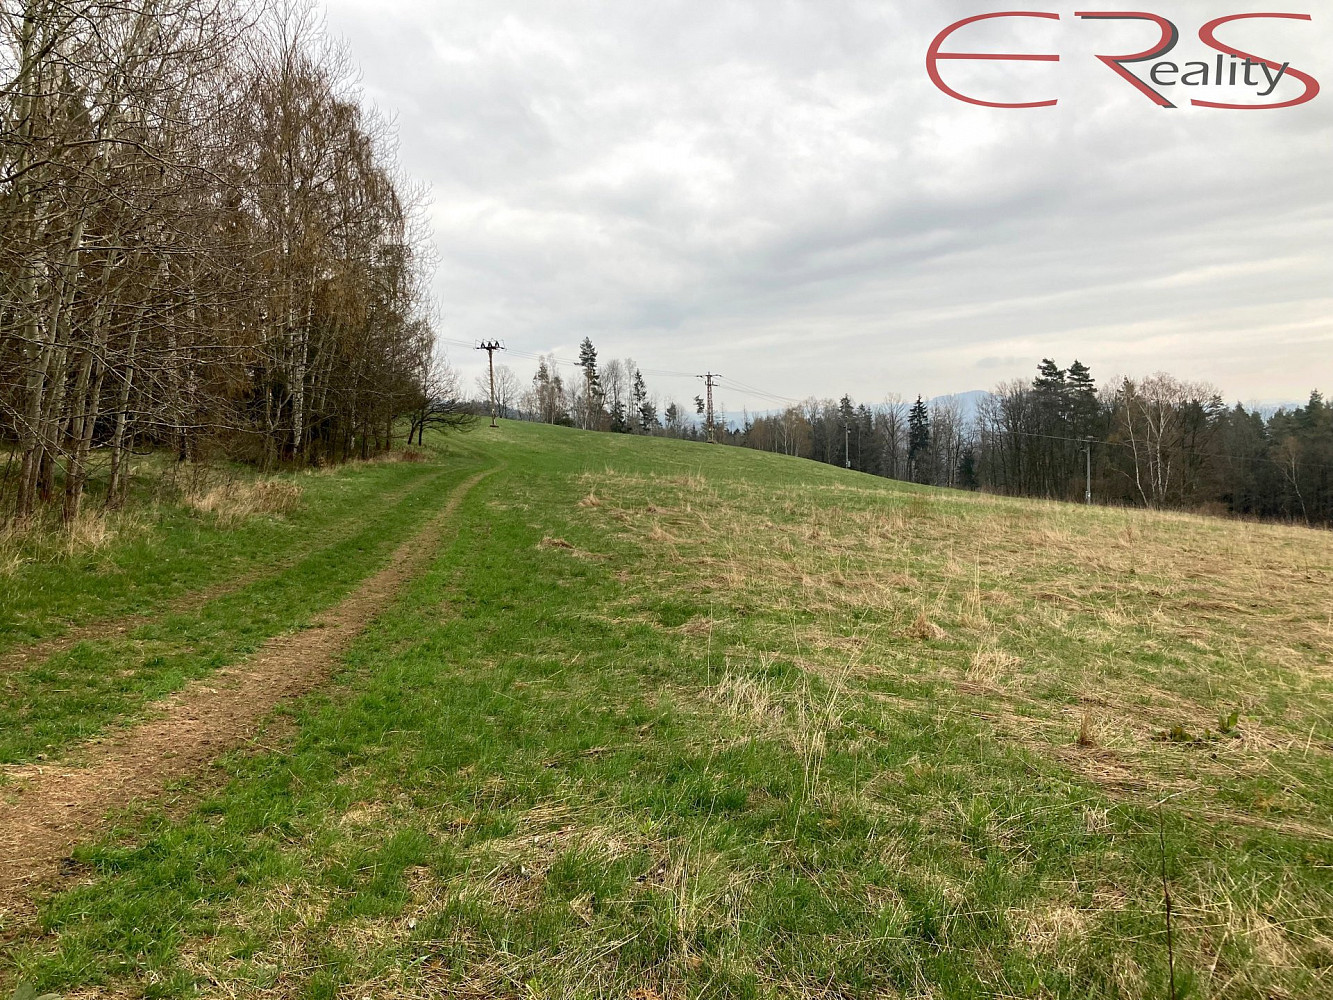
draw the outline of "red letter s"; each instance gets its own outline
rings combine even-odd
[[[957,22],[942,31],[931,43],[927,56],[927,69],[931,80],[942,92],[963,102],[987,107],[1006,108],[1027,108],[1056,106],[1058,100],[1023,103],[998,103],[972,98],[958,92],[945,84],[939,73],[937,63],[940,59],[957,60],[1013,60],[1059,62],[1060,55],[993,54],[941,52],[940,47],[955,31],[975,22],[1003,17],[1030,17],[1059,20],[1061,15],[1053,13],[1019,11],[1015,12],[1000,12],[973,16]]]
[[[1253,13],[1220,17],[1200,27],[1199,36],[1204,44],[1220,52],[1267,66],[1271,69],[1280,69],[1282,64],[1250,54],[1217,41],[1215,31],[1219,26],[1232,21],[1255,18],[1278,18],[1310,21],[1312,16],[1305,14],[1275,13]],[[1298,98],[1286,102],[1260,105],[1241,105],[1192,100],[1193,106],[1227,109],[1270,109],[1292,107],[1311,101],[1320,93],[1320,84],[1313,77],[1288,66],[1286,73],[1300,80],[1306,87],[1305,93]]]

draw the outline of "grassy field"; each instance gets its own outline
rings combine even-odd
[[[186,593],[242,577],[240,588],[1,676],[0,760],[16,765],[73,751],[76,738],[136,719],[148,703],[306,620],[351,588],[465,475],[496,470],[467,496],[439,557],[360,638],[333,686],[286,710],[269,743],[228,757],[172,805],[126,811],[111,834],[79,850],[33,926],[1,927],[0,979],[70,996],[357,997],[942,997],[1333,998],[1333,534],[1181,516],[1057,505],[931,490],[737,449],[510,424],[451,441],[428,462],[373,465],[299,479],[300,504],[222,526],[215,514],[179,509],[91,556],[12,565],[2,577],[5,641],[14,646],[100,616],[150,614]]]
[[[156,509],[153,520],[131,514],[111,518],[112,538],[100,543],[77,542],[73,554],[39,551],[34,558],[16,546],[14,566],[0,578],[0,657],[10,652],[11,662],[0,662],[0,765],[28,762],[56,754],[211,670],[238,661],[269,638],[298,626],[345,594],[417,528],[458,479],[431,462],[366,463],[340,473],[279,479],[282,515],[237,518],[225,503],[202,513],[187,503]],[[86,636],[53,654],[15,663],[26,639],[58,637],[72,623],[93,622]],[[251,492],[242,484],[235,498],[243,507]]]

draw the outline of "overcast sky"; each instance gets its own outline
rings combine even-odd
[[[1094,57],[1139,52],[1157,40],[1151,24],[1076,20],[1073,5],[1035,4],[1061,20],[990,22],[959,31],[946,50],[1061,53],[1061,63],[948,61],[940,69],[949,85],[994,100],[1060,99],[1056,108],[1004,110],[968,106],[939,92],[926,76],[925,53],[934,35],[957,18],[1012,7],[978,0],[530,0],[328,0],[328,24],[361,67],[364,96],[397,120],[403,167],[429,186],[443,338],[500,338],[516,351],[575,357],[580,339],[590,335],[604,358],[632,356],[646,371],[715,372],[783,396],[930,396],[990,387],[1002,379],[1031,376],[1040,357],[1085,361],[1100,379],[1162,370],[1215,383],[1230,400],[1291,400],[1333,389],[1333,17],[1327,0],[1295,0],[1272,9],[1312,13],[1315,21],[1241,22],[1219,30],[1221,40],[1304,70],[1325,85],[1322,96],[1300,107],[1259,112],[1157,107]],[[1255,8],[1232,0],[1161,1],[1148,7],[1178,24],[1182,42],[1168,60],[1215,59],[1196,37],[1203,21]],[[661,395],[687,401],[700,387],[688,378],[649,377]],[[773,405],[730,385],[720,392],[731,411]],[[449,344],[450,358],[471,377],[484,355]],[[1178,86],[1161,89],[1182,105],[1223,92]],[[1289,76],[1269,100],[1293,98],[1304,88]],[[534,365],[513,355],[505,359],[526,382]]]

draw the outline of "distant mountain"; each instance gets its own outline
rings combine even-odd
[[[954,401],[960,405],[964,419],[969,422],[975,419],[980,403],[992,394],[987,390],[972,390],[970,391],[942,396],[934,397],[927,401],[929,405]]]
[[[961,406],[964,418],[969,421],[974,420],[981,402],[993,394],[986,390],[974,390],[966,392],[936,397],[927,400],[928,404],[945,403],[951,400],[957,401]],[[1247,401],[1242,404],[1247,411],[1260,414],[1263,419],[1267,420],[1280,410],[1292,411],[1304,407],[1308,404],[1308,399],[1299,401]]]
[[[982,401],[993,395],[990,391],[977,389],[964,392],[933,397],[926,400],[928,406],[955,401],[959,404],[964,421],[973,422],[976,418]],[[1246,401],[1241,404],[1247,411],[1258,414],[1266,421],[1280,410],[1291,411],[1308,405],[1307,399],[1299,401]],[[779,415],[784,411],[780,408],[744,410],[751,419],[755,418]],[[739,424],[741,412],[733,409],[724,414],[719,413],[719,421],[729,424]],[[906,397],[901,401],[906,405],[910,405],[916,397]]]
[[[953,400],[959,403],[964,421],[975,420],[980,402],[992,394],[987,390],[972,390],[965,392],[929,398],[926,402],[928,406]],[[769,408],[765,409],[747,409],[742,411],[751,418],[766,417],[779,415],[783,412],[783,408]],[[719,411],[718,420],[730,425],[739,423],[741,412],[733,408],[723,413]],[[908,398],[904,397],[902,401],[905,405],[910,405],[915,397]]]
[[[1240,404],[1250,413],[1257,413],[1266,421],[1280,410],[1291,411],[1305,407],[1309,401],[1309,399],[1298,402],[1286,401],[1248,401]]]

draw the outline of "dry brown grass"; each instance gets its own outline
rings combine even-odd
[[[0,523],[0,577],[12,575],[29,560],[76,559],[105,551],[115,540],[130,537],[147,530],[153,516],[153,511],[106,511],[99,508],[84,507],[72,522],[62,524],[56,519],[31,518],[23,521]]]
[[[927,641],[944,639],[947,635],[946,631],[931,621],[930,621],[924,610],[919,613],[907,630],[906,634],[918,640]]]
[[[966,674],[966,679],[974,683],[1003,688],[1023,662],[1019,657],[989,643],[979,646],[972,656]]]
[[[409,446],[402,448],[383,452],[365,459],[354,459],[340,467],[345,468],[349,465],[365,464],[370,465],[401,462],[416,463],[428,461],[432,456],[427,452]],[[337,470],[340,466],[336,465],[325,466],[325,471]]]
[[[773,619],[774,648],[800,642],[790,659],[816,676],[869,682],[884,669],[946,684],[935,689],[965,700],[1010,739],[1068,762],[1073,769],[1119,794],[1147,797],[1187,788],[1206,800],[1239,777],[1280,774],[1288,790],[1280,801],[1255,803],[1264,821],[1318,827],[1316,768],[1309,760],[1333,753],[1325,731],[1333,712],[1333,533],[1180,514],[1080,507],[960,493],[893,495],[882,489],[822,486],[776,492],[761,484],[677,476],[622,475],[610,472],[583,475],[582,487],[603,500],[592,516],[606,518],[607,530],[642,546],[645,589],[703,603],[758,608]],[[713,695],[759,721],[772,706],[733,679]],[[1218,718],[1237,707],[1245,719],[1238,734],[1218,740]],[[872,638],[861,640],[850,671],[848,640],[864,632],[866,622],[878,627]],[[1185,746],[1161,738],[1176,725],[1192,736]]]
[[[198,512],[213,515],[218,525],[225,528],[234,527],[258,516],[279,517],[298,509],[303,491],[298,483],[285,479],[260,479],[250,482],[236,480],[213,488],[202,493],[185,495],[185,503]]]
[[[1094,728],[1093,719],[1090,711],[1085,710],[1082,719],[1078,735],[1076,741],[1078,745],[1085,748],[1095,746],[1097,741],[1094,732]]]

